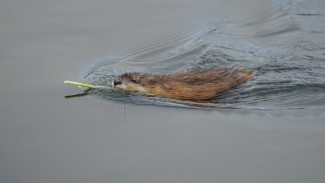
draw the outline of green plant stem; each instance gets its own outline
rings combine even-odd
[[[65,84],[69,84],[79,86],[91,88],[96,89],[108,89],[113,90],[113,87],[108,86],[94,85],[83,83],[71,81],[65,80],[64,82]],[[154,94],[143,92],[136,92],[138,93],[146,95],[154,96]]]
[[[69,84],[79,86],[91,88],[100,89],[112,89],[112,87],[106,86],[94,85],[83,83],[71,81],[65,80],[67,81],[64,81],[65,84]]]

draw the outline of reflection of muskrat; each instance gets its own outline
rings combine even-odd
[[[149,93],[164,97],[169,98],[184,100],[203,100],[210,99],[217,96],[220,93],[230,89],[246,81],[254,76],[255,71],[247,71],[241,68],[234,69],[228,68],[222,68],[220,69],[207,69],[199,70],[177,73],[169,75],[164,75],[144,74],[135,72],[131,73],[126,73],[122,75],[117,79],[113,83],[113,87],[129,91],[136,92],[142,92]]]

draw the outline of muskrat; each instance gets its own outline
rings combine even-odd
[[[176,73],[168,75],[161,75],[142,73],[134,72],[122,74],[112,83],[113,87],[124,90],[134,92],[140,92],[149,93],[163,97],[184,100],[207,100],[216,97],[220,93],[228,90],[248,80],[254,76],[255,71],[247,71],[242,68],[218,68],[220,69],[213,68],[211,69],[205,69],[183,72]]]

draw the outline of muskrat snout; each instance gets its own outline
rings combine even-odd
[[[114,86],[122,84],[121,81],[116,80],[114,81],[113,81],[112,85]]]

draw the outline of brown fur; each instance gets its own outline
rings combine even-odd
[[[199,70],[177,73],[169,75],[160,75],[135,73],[126,73],[122,75],[116,80],[112,83],[114,87],[129,91],[150,93],[164,97],[169,98],[184,100],[205,100],[210,99],[216,97],[220,93],[228,90],[248,80],[254,76],[255,72],[253,71],[247,71],[241,68],[236,69],[226,68],[219,69],[207,69]]]

